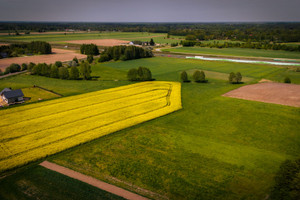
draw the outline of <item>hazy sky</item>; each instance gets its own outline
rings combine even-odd
[[[202,22],[251,21],[300,21],[300,0],[50,0],[0,0],[0,21],[78,21],[101,22]]]

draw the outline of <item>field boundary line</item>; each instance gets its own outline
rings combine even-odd
[[[48,161],[43,161],[45,162],[40,163],[40,165],[50,170],[54,171],[72,178],[83,182],[98,188],[102,190],[104,190],[108,192],[130,200],[148,200],[148,198],[146,198],[137,194],[131,192],[116,186],[107,183],[94,178],[75,171]]]

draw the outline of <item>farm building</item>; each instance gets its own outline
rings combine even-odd
[[[24,95],[21,89],[14,90],[8,89],[10,88],[6,88],[2,90],[0,94],[1,98],[8,104],[13,104],[19,102],[23,102],[24,100]]]

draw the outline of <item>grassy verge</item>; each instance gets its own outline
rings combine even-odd
[[[40,166],[34,166],[34,167],[24,170],[0,180],[0,198],[4,200],[19,199],[17,200],[30,199],[42,199],[46,200],[57,199],[79,199],[77,200],[86,199],[97,199],[101,200],[112,199],[124,199],[120,197],[99,189],[94,187],[87,184],[52,171]]]

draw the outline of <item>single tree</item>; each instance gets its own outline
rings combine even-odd
[[[138,74],[137,69],[133,68],[129,70],[127,74],[127,77],[129,81],[137,81],[138,79]]]
[[[80,64],[80,73],[83,78],[83,79],[88,80],[91,78],[91,68],[89,64],[90,63],[84,62]]]
[[[87,58],[88,63],[92,64],[90,63],[92,63],[94,59],[92,55],[88,55]]]
[[[79,77],[79,71],[77,67],[71,67],[69,77],[69,79],[73,80],[77,80]]]
[[[229,75],[229,81],[230,83],[234,83],[236,80],[236,76],[234,72],[231,72]]]
[[[199,70],[196,70],[193,74],[193,78],[195,82],[200,82],[200,78],[201,74]]]
[[[240,83],[242,80],[242,76],[240,72],[237,72],[236,75],[236,83]]]
[[[150,43],[149,41],[150,46],[154,46],[155,44],[154,40],[151,38]]]
[[[51,68],[50,73],[50,77],[53,78],[59,78],[59,69],[56,65],[52,65]]]
[[[201,70],[200,73],[200,82],[201,82],[203,83],[208,81],[205,79],[205,75],[204,71]]]
[[[31,72],[32,72],[33,67],[37,64],[34,64],[36,63],[30,62],[28,66],[28,71]]]
[[[69,77],[69,73],[68,68],[64,67],[60,67],[59,70],[59,78],[62,79],[68,79]]]
[[[181,74],[181,80],[184,82],[189,82],[187,73],[185,72],[187,71],[183,71]]]

